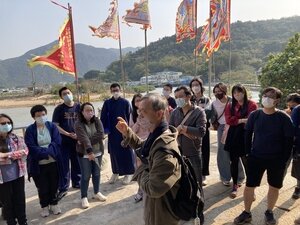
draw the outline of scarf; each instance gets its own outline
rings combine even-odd
[[[159,126],[155,128],[155,130],[151,133],[149,135],[147,139],[142,147],[141,152],[141,156],[144,158],[148,157],[149,155],[150,150],[153,143],[160,135],[168,129],[168,123],[166,121],[162,121],[159,125]]]

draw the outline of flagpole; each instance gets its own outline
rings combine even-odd
[[[126,88],[125,85],[125,76],[124,67],[122,53],[121,36],[120,24],[119,19],[119,12],[117,12],[117,19],[119,34],[119,39],[118,37],[119,43],[119,48],[120,60],[121,72],[122,78],[123,94],[124,99],[125,97]],[[118,2],[117,0],[117,4],[118,6]]]
[[[31,69],[32,83],[33,93],[34,98],[35,96],[35,86],[36,84],[35,77],[32,67]]]
[[[145,30],[145,59],[146,65],[145,65],[146,81],[146,92],[149,93],[148,78],[148,53],[147,38],[147,28],[143,29]]]
[[[75,47],[74,32],[73,25],[72,12],[72,8],[68,2],[68,7],[70,23],[71,24],[70,28],[71,32],[71,38],[72,46],[73,52],[72,50],[74,65],[75,80],[76,84],[77,100],[78,104],[80,102],[79,93],[79,88],[78,77],[76,63],[76,58]]]
[[[231,86],[231,67],[232,65],[231,66],[232,60],[232,51],[231,47],[232,49],[231,40],[231,35],[229,32],[230,37],[229,35],[229,89]],[[228,2],[229,6],[228,4],[229,21],[228,22],[230,27],[231,19],[231,0],[229,0]],[[231,32],[231,30],[228,31]]]
[[[195,18],[195,49],[197,49],[197,32],[198,34],[197,29],[197,0],[195,0],[195,16],[194,14]],[[195,76],[197,76],[197,55],[195,51],[194,58],[195,56],[194,60],[195,62],[194,61],[195,65]]]
[[[209,58],[208,72],[208,76],[209,92],[209,97],[211,97],[211,81],[212,65],[212,61],[213,49],[212,52]],[[210,14],[209,21],[209,33],[210,45],[212,45],[212,31],[211,18],[212,14],[211,11],[211,7],[209,3],[209,16]]]

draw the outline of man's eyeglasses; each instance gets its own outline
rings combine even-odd
[[[9,124],[10,126],[11,122],[1,122],[0,124],[3,125]]]

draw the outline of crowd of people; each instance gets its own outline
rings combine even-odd
[[[292,161],[292,176],[298,180],[292,198],[296,199],[300,198],[300,94],[294,93],[289,95],[286,101],[288,108],[284,111],[277,108],[278,104],[283,101],[281,91],[274,87],[268,87],[262,91],[261,107],[248,97],[246,88],[240,84],[232,86],[230,98],[225,84],[219,83],[214,86],[213,91],[215,98],[212,100],[204,95],[205,89],[201,79],[195,77],[188,86],[180,86],[174,90],[174,99],[171,84],[164,84],[162,94],[135,94],[130,102],[121,96],[121,87],[117,82],[110,85],[111,97],[104,102],[99,119],[96,115],[93,104],[86,102],[81,104],[74,102],[71,90],[63,86],[58,93],[63,102],[55,108],[51,123],[47,117],[47,109],[42,105],[34,105],[29,112],[34,122],[26,128],[24,139],[13,132],[13,120],[7,115],[0,113],[0,202],[3,208],[3,215],[8,225],[27,225],[24,183],[24,176],[28,174],[28,179],[32,178],[37,189],[41,210],[40,217],[47,217],[51,214],[57,215],[62,212],[58,203],[67,194],[70,187],[80,189],[81,197],[81,205],[83,209],[89,208],[88,191],[91,175],[93,187],[93,198],[104,202],[108,198],[100,191],[102,158],[104,153],[104,137],[108,135],[108,149],[112,171],[109,183],[113,184],[122,176],[124,186],[136,180],[139,187],[133,198],[136,203],[143,201],[145,225],[179,225],[179,219],[172,211],[167,196],[167,192],[175,197],[178,190],[181,171],[180,163],[168,150],[175,151],[190,160],[200,187],[208,185],[210,154],[210,129],[217,130],[217,163],[220,181],[224,186],[231,186],[230,198],[236,198],[240,187],[245,183],[243,195],[245,210],[234,219],[234,224],[244,224],[252,221],[251,206],[255,198],[254,189],[260,185],[263,175],[266,170],[269,187],[267,195],[267,207],[265,213],[265,224],[276,224],[273,211],[289,165]],[[300,217],[294,223],[300,225]],[[200,224],[205,223],[201,219]]]

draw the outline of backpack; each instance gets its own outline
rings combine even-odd
[[[181,177],[179,181],[180,186],[176,195],[175,200],[169,190],[166,194],[167,199],[170,203],[172,212],[180,219],[183,220],[188,221],[193,218],[199,220],[200,218],[200,224],[204,224],[204,217],[203,213],[204,203],[204,198],[203,191],[202,187],[198,184],[195,172],[189,159],[179,154],[174,150],[162,149],[162,150],[173,156],[177,158],[179,163],[181,166]]]

